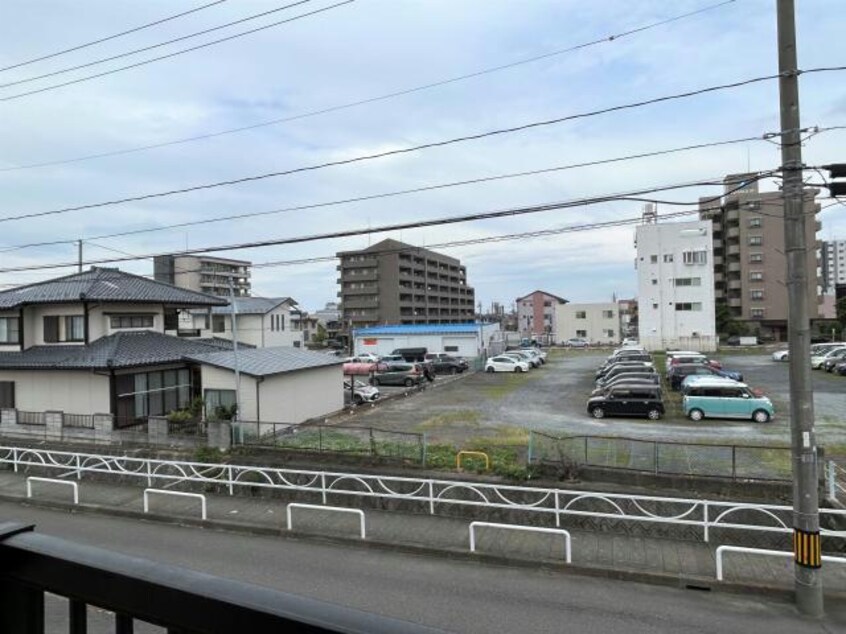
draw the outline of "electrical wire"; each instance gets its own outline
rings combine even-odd
[[[681,152],[763,140],[764,135],[695,144],[679,147],[556,166],[534,170],[483,177],[362,196],[256,212],[251,212],[207,218],[200,220],[92,236],[93,240],[107,239],[209,224],[213,223],[323,208],[443,189],[558,172],[580,168],[660,156]],[[7,246],[0,249],[0,253],[36,247],[75,243],[79,239],[66,239]]]
[[[0,97],[0,103],[19,99],[28,96],[42,93],[89,81],[178,56],[190,52],[228,41],[318,14],[350,4],[357,0],[344,0],[334,4],[302,14],[216,40],[132,64],[68,81],[11,95]]]
[[[190,39],[249,21],[255,20],[271,14],[311,2],[313,0],[300,0],[292,3],[220,25],[151,45],[77,65],[34,76],[0,84],[0,89],[32,82],[60,75],[120,59],[165,46]],[[219,40],[208,45],[226,40]],[[195,49],[187,49],[185,52]]]
[[[295,244],[347,237],[461,223],[482,220],[511,217],[622,200],[636,199],[641,201],[646,194],[709,185],[722,185],[722,180],[708,180],[661,186],[596,197],[591,197],[547,204],[424,220],[393,224],[370,228],[341,230],[325,233],[224,245],[182,250],[179,255],[187,255]],[[0,273],[63,268],[70,266],[77,266],[78,262],[57,264],[44,264],[0,269]],[[90,261],[86,264],[103,264],[151,258],[161,255],[173,255],[173,251],[129,257],[113,258]],[[774,172],[764,172],[752,178],[753,182],[769,176]],[[737,188],[724,193],[728,194],[750,184],[745,182]],[[711,200],[719,200],[721,195],[710,199],[702,199],[699,203]]]
[[[732,4],[735,0],[709,5],[694,11],[678,15],[656,22],[566,48],[438,81],[377,96],[249,125],[188,137],[116,151],[93,154],[67,159],[0,168],[0,172],[39,168],[79,162],[128,154],[208,139],[317,116],[382,101],[455,83],[509,69],[547,59],[601,44],[613,42],[628,36],[660,27],[664,25]]]
[[[10,216],[0,217],[0,222],[4,222],[62,214],[70,212],[140,201],[240,184],[295,174],[321,170],[326,168],[352,164],[441,147],[555,125],[560,123],[628,110],[754,84],[780,78],[782,73],[743,80],[604,108],[505,128],[392,150],[280,171],[261,174],[152,193],[132,196],[95,203],[45,211]]]
[[[2,72],[60,56],[72,52],[86,48],[161,24],[221,4],[227,0],[217,0],[205,5],[167,17],[124,31],[105,37],[79,45],[35,58],[0,68],[0,72]]]

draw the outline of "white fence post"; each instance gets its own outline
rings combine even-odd
[[[829,460],[827,463],[827,480],[829,492],[829,499],[833,500],[837,500],[836,483],[836,466],[834,460]]]
[[[27,498],[32,498],[32,482],[34,481],[58,484],[67,485],[71,486],[73,490],[73,498],[75,506],[79,504],[79,499],[78,484],[75,482],[65,480],[32,476],[26,478],[26,488]]]
[[[229,493],[230,497],[234,495],[234,487],[233,468],[230,464],[227,468],[229,484],[228,485]]]
[[[704,540],[706,543],[709,542],[709,506],[706,500],[703,504],[704,533]]]
[[[287,522],[288,531],[292,530],[292,508],[302,508],[355,514],[359,516],[360,520],[360,533],[361,539],[366,539],[365,517],[364,512],[359,509],[354,509],[343,507],[330,507],[318,505],[295,503],[289,503],[286,510]]]
[[[562,535],[565,541],[565,561],[572,564],[571,536],[568,530],[562,529],[555,529],[549,528],[496,523],[476,521],[469,524],[470,552],[476,552],[475,531],[475,527],[486,527],[529,532],[536,532],[549,534]]]
[[[752,548],[728,545],[723,545],[716,548],[716,576],[718,581],[723,581],[724,576],[723,561],[723,554],[726,552],[732,552],[761,555],[791,558],[795,555],[792,551],[782,551]],[[821,555],[821,561],[831,563],[842,563],[846,564],[846,557],[841,557],[825,555]]]
[[[201,516],[202,520],[207,520],[207,512],[206,499],[205,495],[197,493],[175,491],[162,489],[152,489],[148,488],[144,490],[143,499],[143,507],[144,513],[149,513],[149,494],[154,493],[158,494],[193,498],[201,500]]]

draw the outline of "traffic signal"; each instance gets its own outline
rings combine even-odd
[[[829,172],[831,179],[846,178],[846,163],[841,163],[837,164],[824,165],[822,168]],[[830,191],[830,196],[835,197],[846,196],[846,181],[832,181],[827,186]]]

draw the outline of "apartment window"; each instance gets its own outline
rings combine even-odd
[[[444,346],[444,351],[449,353],[450,352],[456,353],[460,350],[458,346]]]
[[[749,228],[758,228],[762,227],[762,219],[759,217],[754,217],[749,219],[749,225],[748,223]]]
[[[675,305],[675,311],[702,311],[702,302],[677,302]]]
[[[707,264],[707,251],[703,250],[698,250],[696,251],[687,251],[683,252],[683,262],[685,265],[702,264]]]
[[[154,325],[154,315],[116,315],[110,317],[110,325],[112,329],[148,328],[152,328]]]
[[[586,311],[576,311],[575,316],[576,319],[586,319]]]
[[[763,242],[763,237],[761,236],[749,236],[748,243],[751,246],[762,246]]]
[[[607,329],[603,331],[605,337],[611,339],[615,338],[615,331],[612,329]]]
[[[15,408],[15,383],[12,381],[0,381],[0,408],[5,409],[11,409]]]
[[[550,307],[552,306],[552,302],[550,301],[544,301],[544,307]]]
[[[576,330],[576,337],[582,338],[586,338],[587,336],[587,331],[585,330]]]
[[[763,272],[759,271],[752,271],[749,275],[749,280],[755,282],[759,282],[763,281],[764,277],[764,276]]]
[[[651,255],[650,258],[650,262],[653,263],[657,263],[658,261],[658,256],[656,255]]]
[[[761,253],[751,253],[749,257],[749,262],[752,263],[762,263],[763,261],[763,254]]]
[[[760,319],[764,318],[765,309],[761,308],[751,308],[750,311],[750,317],[754,319]]]
[[[673,261],[673,254],[665,254],[663,257],[663,262],[666,263],[672,263]]]
[[[658,280],[655,278],[654,277],[651,281],[652,285],[656,285],[658,284]]]
[[[762,290],[751,290],[750,293],[750,299],[753,300],[759,301],[764,299],[764,291]]]
[[[0,344],[16,344],[20,342],[19,323],[19,319],[16,317],[10,317],[6,318],[0,318]]]
[[[675,286],[701,286],[701,277],[690,277],[688,278],[675,278],[674,283]]]
[[[602,317],[605,319],[613,319],[614,317],[614,311],[612,310],[603,310],[602,313]]]
[[[226,331],[226,315],[212,315],[212,333],[222,333]]]
[[[658,303],[653,303],[652,306],[653,309],[657,310],[659,307]]]

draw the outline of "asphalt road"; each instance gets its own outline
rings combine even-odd
[[[580,634],[604,634],[608,632],[695,634],[737,632],[777,634],[832,633],[846,629],[846,606],[828,605],[829,615],[822,623],[802,620],[789,604],[758,598],[676,589],[592,578],[539,569],[517,568],[407,554],[365,547],[335,545],[308,540],[278,539],[159,524],[135,520],[48,510],[0,501],[0,519],[37,523],[37,531],[113,550],[238,579],[456,632],[576,632]],[[59,631],[62,606],[55,601],[50,604],[48,631]],[[92,623],[92,631],[107,632],[108,618],[100,613]],[[161,630],[143,627],[136,632],[152,632]]]

